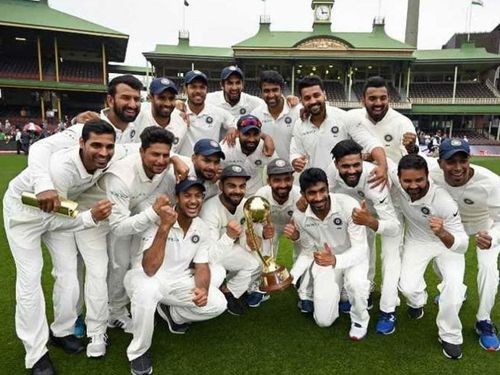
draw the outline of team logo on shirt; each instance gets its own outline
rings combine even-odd
[[[288,216],[291,216],[289,217],[293,216],[293,210],[290,210],[287,212]]]
[[[195,234],[195,236],[194,234],[191,238],[191,241],[195,244],[199,242],[200,238],[199,236]]]
[[[337,217],[338,218],[334,218],[333,221],[333,223],[338,226],[340,226],[342,224],[342,220],[341,219]]]
[[[385,141],[387,142],[391,142],[393,140],[393,136],[389,134],[388,134],[384,136]]]
[[[245,221],[245,219],[243,216],[240,221],[240,224],[243,225],[244,225]]]
[[[255,165],[260,166],[262,165],[262,161],[260,160],[256,160],[255,163]]]
[[[287,116],[286,116],[284,120],[286,124],[291,124],[292,120],[291,117]]]
[[[463,200],[465,204],[470,205],[474,204],[474,201],[470,200],[472,199],[466,198]]]
[[[366,197],[365,196],[364,192],[362,191],[357,191],[358,195],[362,198]]]
[[[331,128],[331,132],[334,134],[337,134],[339,132],[339,128],[338,126],[334,126]]]
[[[209,115],[206,119],[206,123],[209,124],[211,124],[213,122],[213,118],[210,116]]]
[[[176,144],[174,145],[178,144],[179,140],[179,138],[178,137],[174,137],[173,144]]]
[[[247,114],[246,113],[246,109],[245,108],[241,108],[239,112],[241,115]]]
[[[133,129],[130,134],[130,137],[131,139],[134,138],[134,137],[136,133],[135,129],[134,131]]]
[[[429,208],[425,207],[423,207],[422,206],[421,211],[424,215],[429,215],[430,213],[430,212]]]

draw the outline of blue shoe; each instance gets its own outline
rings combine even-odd
[[[385,335],[389,335],[393,333],[395,331],[396,317],[394,313],[386,313],[381,311],[379,319],[376,325],[376,332]]]
[[[86,332],[86,328],[83,316],[81,315],[80,314],[75,322],[74,329],[74,335],[78,338],[82,338],[84,337]]]
[[[497,330],[493,322],[487,320],[483,320],[476,322],[475,327],[476,332],[480,336],[479,341],[481,347],[486,350],[491,352],[500,350],[500,344],[499,340],[497,336]]]
[[[248,306],[254,308],[258,307],[261,303],[266,301],[270,298],[269,294],[259,291],[255,291],[251,293],[246,297],[246,302]]]
[[[340,301],[339,304],[339,309],[342,313],[349,314],[351,309],[351,304],[348,300],[346,301]]]
[[[314,305],[313,301],[309,300],[299,300],[298,305],[299,308],[302,313],[311,313],[311,315],[314,311]]]

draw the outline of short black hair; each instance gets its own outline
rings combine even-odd
[[[108,92],[107,90],[108,95],[114,96],[116,93],[116,87],[120,84],[125,84],[129,86],[133,89],[139,91],[143,88],[141,81],[134,76],[129,74],[125,74],[127,75],[121,75],[114,78],[109,82],[108,87]]]
[[[165,144],[171,147],[174,142],[175,136],[169,131],[158,126],[151,126],[144,129],[140,136],[141,142],[141,147],[144,151],[152,145],[152,144],[159,143]]]
[[[379,76],[373,76],[368,78],[363,87],[362,93],[363,97],[364,97],[368,88],[380,88],[384,87],[388,89],[388,86],[386,81],[383,77]]]
[[[107,122],[103,120],[99,119],[100,120],[90,120],[85,123],[83,127],[81,136],[84,142],[89,140],[91,132],[98,135],[105,134],[112,134],[115,141],[116,139],[116,133],[112,125]]]
[[[303,171],[299,178],[300,188],[303,194],[310,187],[318,183],[323,182],[328,186],[328,180],[325,171],[319,168],[308,168]]]
[[[319,86],[324,92],[324,85],[322,80],[319,76],[315,75],[311,75],[313,76],[307,76],[298,81],[298,88],[299,96],[301,96],[301,92],[303,88],[305,88],[315,86]]]
[[[283,89],[285,85],[285,83],[284,79],[281,74],[276,71],[272,70],[265,70],[267,71],[262,71],[260,75],[259,84],[260,89],[262,89],[262,84],[265,83],[274,84],[278,85]]]
[[[398,176],[400,176],[402,170],[414,169],[415,170],[424,170],[426,175],[428,175],[428,166],[426,160],[421,156],[417,154],[409,154],[402,157],[398,164]]]
[[[347,139],[339,142],[332,148],[331,153],[333,158],[337,161],[345,156],[350,155],[357,154],[361,155],[362,153],[363,147],[353,140]]]

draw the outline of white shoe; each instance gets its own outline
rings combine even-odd
[[[86,349],[87,357],[91,358],[101,357],[105,356],[106,352],[106,348],[108,344],[108,339],[106,334],[98,334],[90,337],[90,340],[88,344]]]
[[[109,328],[120,328],[124,330],[124,331],[128,333],[132,333],[132,328],[133,322],[130,316],[126,315],[124,315],[117,318],[111,318],[108,320],[108,324],[107,324]]]
[[[366,336],[367,332],[367,327],[363,327],[358,323],[354,323],[354,321],[351,325],[351,328],[349,332],[349,335],[352,340],[357,341],[361,340]]]

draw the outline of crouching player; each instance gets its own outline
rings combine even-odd
[[[124,284],[131,301],[131,308],[133,324],[133,338],[127,350],[128,359],[131,363],[131,373],[143,375],[152,373],[152,362],[149,354],[154,328],[154,316],[158,302],[167,306],[163,311],[172,332],[184,333],[191,322],[211,319],[223,313],[226,308],[226,301],[223,294],[216,288],[210,287],[210,272],[208,264],[208,256],[211,239],[205,224],[198,216],[203,200],[204,190],[203,181],[191,177],[176,185],[177,205],[173,208],[167,205],[160,209],[160,223],[146,232],[143,239],[143,253],[141,263],[134,266],[126,275]],[[193,263],[194,269],[190,268]]]

